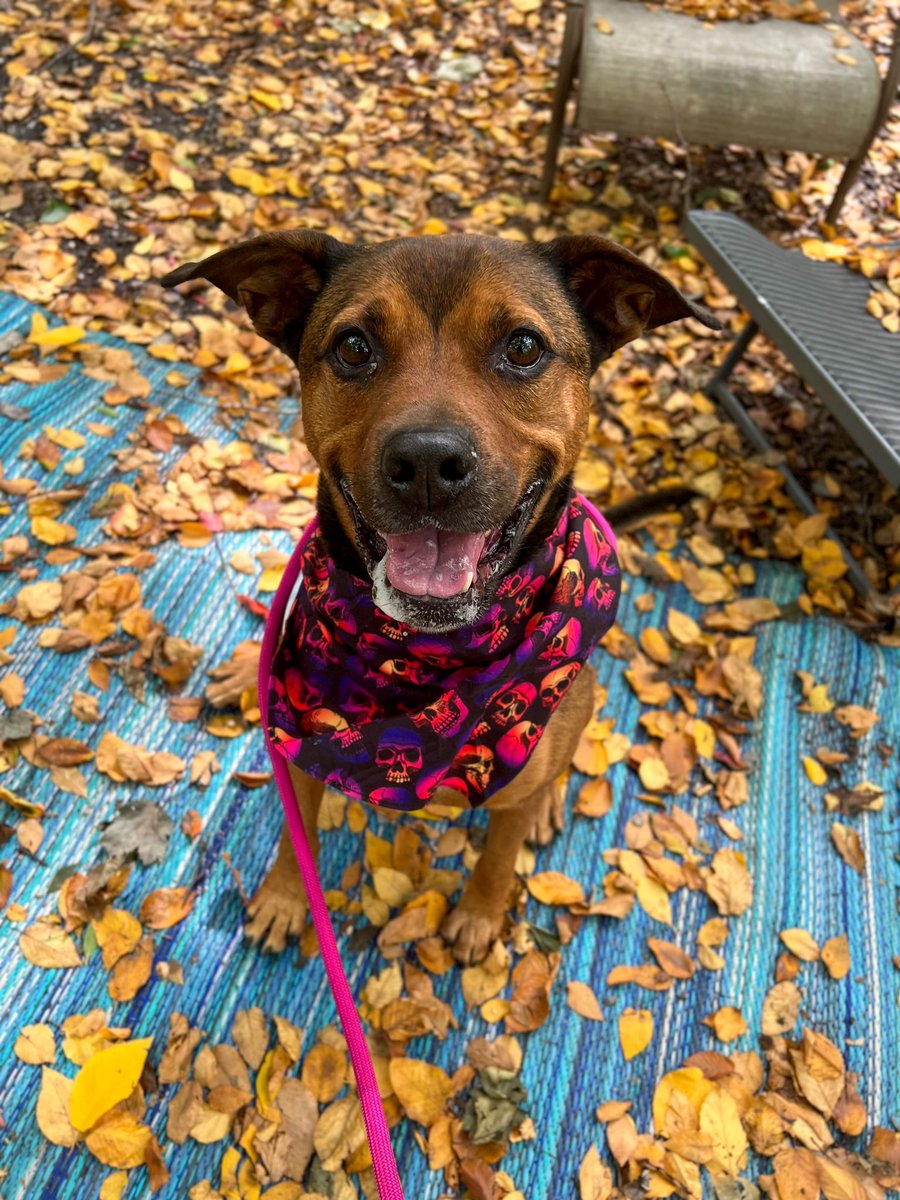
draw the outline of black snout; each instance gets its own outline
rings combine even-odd
[[[381,463],[382,474],[389,487],[407,502],[423,510],[436,508],[460,495],[474,481],[478,461],[477,452],[471,438],[462,430],[450,428],[405,429],[392,435],[384,446]]]

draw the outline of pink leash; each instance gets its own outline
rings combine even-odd
[[[259,701],[266,744],[298,864],[305,887],[312,917],[326,971],[350,1053],[380,1200],[404,1200],[403,1194],[373,1066],[361,1024],[343,967],[314,859],[294,794],[286,759],[273,745],[268,731],[265,713],[271,666],[281,633],[286,608],[300,571],[302,548],[317,523],[313,518],[292,555],[276,593],[266,622],[260,657],[258,680]]]

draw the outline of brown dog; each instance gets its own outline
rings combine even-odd
[[[630,252],[600,236],[563,236],[540,247],[475,236],[406,239],[375,245],[345,245],[319,232],[303,231],[266,235],[170,273],[166,285],[204,277],[246,308],[257,331],[295,361],[301,378],[305,440],[320,467],[318,514],[332,560],[362,578],[377,577],[378,548],[389,538],[427,527],[467,537],[483,530],[503,530],[504,559],[486,583],[456,584],[449,595],[418,594],[381,578],[376,603],[389,616],[417,630],[451,630],[484,614],[501,579],[528,559],[551,532],[569,493],[572,474],[587,432],[591,376],[600,361],[645,330],[691,315],[713,329],[718,323]],[[543,736],[517,777],[487,802],[490,817],[486,847],[442,931],[462,963],[479,962],[501,930],[519,851],[529,833],[547,841],[562,817],[555,781],[567,767],[593,706],[593,672],[582,671],[550,719]],[[274,952],[302,930],[307,906],[289,838],[284,830],[275,863],[249,905],[248,935]],[[296,798],[314,849],[323,784],[291,766]],[[458,806],[459,794],[439,788],[434,800]]]

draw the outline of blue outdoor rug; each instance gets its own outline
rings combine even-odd
[[[657,1079],[698,1049],[722,1049],[699,1019],[723,1005],[739,1006],[751,1031],[726,1049],[756,1049],[763,997],[772,983],[782,928],[805,927],[819,943],[842,932],[849,935],[852,970],[839,982],[814,962],[801,972],[804,1024],[832,1039],[857,1074],[871,1126],[900,1123],[900,1034],[897,897],[897,760],[880,757],[875,743],[900,743],[900,655],[869,644],[830,619],[760,625],[755,663],[764,678],[764,708],[742,751],[752,764],[749,804],[728,814],[741,826],[755,892],[752,908],[730,923],[724,971],[704,971],[660,994],[604,984],[613,966],[645,962],[647,935],[669,938],[693,954],[698,927],[716,912],[704,892],[681,889],[674,898],[672,932],[636,908],[625,921],[589,917],[563,956],[546,1025],[526,1037],[523,1076],[537,1139],[513,1146],[501,1164],[529,1200],[576,1198],[578,1165],[593,1142],[607,1155],[594,1110],[607,1099],[630,1099],[639,1131],[650,1129],[650,1102]],[[86,673],[91,651],[61,656],[37,646],[40,630],[0,617],[0,630],[16,625],[13,668],[26,680],[25,707],[36,710],[54,736],[82,738],[94,749],[107,728],[127,741],[174,752],[188,761],[198,750],[215,749],[223,767],[204,791],[183,781],[160,789],[115,784],[88,764],[88,801],[55,790],[48,774],[20,761],[0,783],[48,810],[39,865],[8,842],[2,854],[14,873],[13,902],[26,908],[29,922],[56,909],[48,883],[65,864],[83,868],[99,860],[98,829],[126,799],[149,798],[165,805],[176,826],[162,865],[136,868],[118,905],[134,912],[150,889],[205,880],[191,915],[171,931],[155,934],[156,958],[183,963],[184,987],[151,980],[130,1003],[112,1004],[99,955],[77,970],[44,970],[26,962],[18,946],[23,925],[0,920],[0,1159],[2,1200],[94,1200],[108,1171],[80,1145],[68,1150],[51,1145],[39,1132],[34,1114],[42,1071],[15,1058],[12,1048],[21,1027],[103,1007],[138,1037],[152,1036],[154,1063],[167,1042],[170,1013],[180,1011],[213,1042],[229,1039],[234,1013],[254,1004],[304,1027],[306,1047],[336,1015],[319,959],[298,971],[294,952],[266,958],[242,939],[242,903],[222,852],[229,853],[249,892],[256,888],[273,854],[281,819],[275,788],[248,790],[231,779],[234,771],[267,771],[268,763],[259,730],[232,740],[214,739],[197,723],[176,725],[166,715],[167,698],[149,688],[146,705],[138,704],[117,677],[99,699],[102,721],[83,726],[69,712],[73,689],[90,690]],[[141,574],[144,601],[171,634],[201,644],[206,651],[184,691],[201,694],[209,666],[225,660],[238,640],[261,635],[261,623],[234,601],[216,546],[186,551],[170,540],[156,548],[157,564]],[[7,478],[39,471],[18,456],[21,444],[47,424],[85,432],[88,419],[115,425],[115,439],[88,436],[82,482],[98,481],[65,514],[86,545],[106,538],[89,509],[105,493],[113,466],[110,454],[141,421],[136,409],[99,410],[106,385],[86,378],[77,365],[58,383],[34,388],[15,384],[3,390],[2,401],[31,409],[27,423],[0,418],[0,460]],[[854,703],[875,709],[883,720],[866,738],[846,783],[869,779],[886,790],[884,811],[846,819],[858,832],[869,864],[862,877],[843,863],[830,844],[832,820],[803,770],[801,756],[840,741],[833,717],[798,713],[797,669],[812,672],[839,704]],[[538,855],[537,870],[558,870],[590,887],[607,872],[601,853],[624,843],[623,827],[644,805],[637,776],[621,762],[609,770],[615,805],[604,819],[568,818],[564,833]],[[169,1085],[147,1111],[172,1177],[162,1196],[181,1197],[203,1177],[217,1183],[225,1142],[176,1146],[164,1134]],[[179,416],[193,435],[228,440],[234,436],[215,424],[215,403],[193,383],[177,391],[163,381],[171,366],[128,347],[153,386],[152,400]],[[431,1036],[410,1043],[408,1053],[454,1073],[471,1039],[500,1031],[464,1009],[457,969],[434,981],[461,1025],[442,1044]],[[653,590],[654,608],[640,614],[634,602],[649,586],[632,578],[619,623],[635,638],[643,627],[664,627],[669,606],[700,619],[704,611],[680,584]],[[638,723],[642,707],[623,677],[625,664],[600,651],[595,664],[610,695],[603,714],[633,741],[646,740]],[[409,1200],[435,1200],[445,1194],[442,1175],[430,1172],[406,1120],[393,1133],[401,1176]],[[648,1051],[626,1064],[618,1045],[616,1016],[628,1006],[652,1009],[656,1032]],[[323,886],[338,887],[344,867],[362,856],[363,839],[345,827],[323,836]],[[586,1022],[566,1007],[565,984],[570,978],[590,984],[600,998],[612,997],[603,1023]],[[799,592],[799,576],[782,564],[760,563],[756,592],[786,604]],[[733,846],[706,817],[719,810],[713,797],[679,797],[713,847]],[[356,955],[341,945],[354,994],[385,963],[374,946]],[[28,331],[32,306],[0,294],[0,331]],[[0,538],[29,532],[27,505],[15,501],[0,522]],[[191,842],[178,830],[182,815],[193,807],[203,818],[202,841]],[[259,534],[222,535],[221,552],[260,549]],[[126,1200],[150,1195],[143,1167],[130,1176]],[[529,900],[529,919],[551,928],[554,913]],[[2,576],[2,599],[12,598],[22,584],[15,573]],[[48,487],[74,482],[59,467],[45,479]],[[369,827],[391,837],[392,825],[370,817]],[[289,551],[289,535],[274,532],[271,544]],[[63,572],[38,560],[40,580]],[[55,1068],[73,1076],[76,1069],[58,1053]],[[584,779],[572,777],[570,800]]]

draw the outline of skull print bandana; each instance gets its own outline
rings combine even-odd
[[[390,809],[422,809],[439,787],[455,790],[462,805],[478,806],[510,782],[528,761],[551,716],[597,644],[614,622],[620,593],[620,574],[614,535],[605,520],[582,495],[572,494],[551,536],[532,561],[502,578],[490,609],[474,624],[446,633],[424,633],[384,615],[373,602],[371,584],[334,565],[315,519],[294,551],[278,593],[287,612],[269,678],[266,713],[272,743],[304,772],[351,797]],[[280,620],[277,599],[270,619]]]

